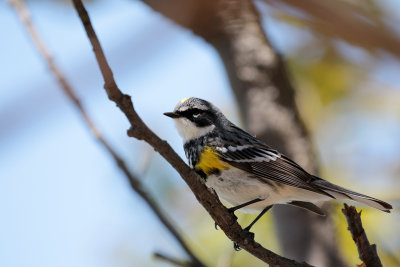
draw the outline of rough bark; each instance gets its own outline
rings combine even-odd
[[[141,0],[158,12],[171,19],[180,25],[189,29],[212,45],[218,52],[224,64],[243,117],[244,124],[249,131],[268,144],[289,156],[310,172],[316,174],[317,169],[312,153],[312,148],[309,136],[297,112],[295,101],[295,94],[280,56],[269,42],[262,28],[258,13],[251,0],[193,0],[189,1],[179,0],[162,1],[148,0]],[[297,208],[282,206],[274,210],[279,236],[285,255],[302,261],[307,260],[318,266],[345,266],[338,252],[333,224],[329,218],[317,217]]]
[[[377,249],[375,244],[370,244],[365,231],[362,225],[361,218],[361,211],[357,212],[356,208],[352,206],[345,205],[342,211],[346,218],[348,224],[348,228],[357,247],[360,259],[365,263],[359,266],[374,267],[383,267],[379,257],[377,253]]]

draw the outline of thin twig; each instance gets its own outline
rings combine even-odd
[[[91,119],[77,96],[75,94],[73,89],[67,81],[59,68],[58,68],[49,52],[40,37],[32,23],[28,9],[23,1],[19,0],[10,0],[9,2],[15,9],[18,15],[28,31],[36,47],[45,60],[49,68],[56,78],[62,89],[73,103],[78,110],[80,114],[94,136],[113,158],[121,170],[129,180],[131,188],[144,200],[162,223],[177,241],[184,250],[189,256],[191,260],[190,266],[205,266],[193,253],[183,239],[176,228],[170,221],[153,199],[152,199],[142,187],[140,180],[132,172],[131,173],[122,159],[104,138]]]
[[[177,266],[186,267],[190,267],[191,265],[191,263],[183,260],[177,259],[159,252],[157,252],[153,254],[154,257],[159,259],[170,263]]]
[[[167,142],[161,139],[151,131],[134,110],[130,96],[122,93],[118,87],[113,77],[113,74],[108,64],[98,39],[91,24],[88,14],[81,1],[82,0],[73,0],[74,5],[82,22],[92,46],[105,83],[104,87],[110,99],[114,101],[127,118],[131,125],[128,135],[147,142],[157,151],[173,166],[188,185],[198,200],[208,212],[214,220],[231,240],[235,241],[238,245],[263,261],[273,266],[311,266],[306,263],[300,263],[280,256],[266,249],[252,239],[248,237],[247,233],[242,229],[235,219],[221,203],[216,195],[207,189],[205,185],[200,182],[196,175],[183,161],[170,146]]]
[[[359,257],[365,264],[366,267],[382,267],[380,259],[377,253],[376,245],[374,244],[371,245],[369,242],[361,221],[361,211],[358,213],[355,207],[344,204],[344,209],[341,209],[347,220],[348,225],[348,229],[351,233],[353,239],[358,249]]]

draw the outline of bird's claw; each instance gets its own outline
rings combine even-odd
[[[254,235],[255,237],[254,233],[253,233],[246,229],[243,230],[246,231],[246,235],[245,233],[246,237],[244,238],[254,240]]]
[[[244,230],[243,228],[244,234],[243,233],[244,240],[246,243],[250,240],[254,240],[254,235],[255,237],[254,233],[250,232],[248,228],[245,228]],[[240,251],[241,249],[239,245],[235,242],[234,241],[233,247],[234,245],[234,250],[236,251]]]

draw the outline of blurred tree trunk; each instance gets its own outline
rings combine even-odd
[[[297,112],[295,101],[295,92],[291,84],[280,56],[271,46],[261,26],[259,15],[252,1],[248,0],[171,0],[167,1],[149,0],[141,0],[154,9],[179,24],[189,29],[215,47],[223,61],[242,114],[245,127],[253,134],[274,148],[289,156],[307,170],[317,175],[317,168],[313,158],[312,147],[309,136]],[[284,255],[300,261],[305,261],[317,266],[345,266],[337,249],[336,234],[333,223],[329,217],[319,217],[297,208],[286,206],[279,206],[273,209],[277,228]]]

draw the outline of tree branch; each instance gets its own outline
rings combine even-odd
[[[161,260],[168,262],[176,266],[185,267],[189,267],[191,266],[190,262],[185,261],[178,259],[172,257],[159,252],[157,252],[153,254],[154,257]]]
[[[280,256],[264,248],[252,239],[249,239],[234,217],[221,203],[215,194],[202,184],[194,172],[189,168],[169,145],[166,141],[162,140],[149,129],[134,110],[130,96],[122,93],[119,89],[115,81],[111,70],[107,62],[97,37],[90,22],[87,12],[80,0],[73,0],[74,5],[83,24],[94,51],[105,82],[105,89],[110,99],[117,104],[117,105],[127,118],[131,125],[128,135],[147,142],[157,151],[173,166],[188,185],[198,200],[229,238],[235,242],[241,247],[265,262],[273,266],[311,266],[306,263],[300,263]]]
[[[197,267],[201,267],[205,266],[194,254],[190,249],[181,236],[179,232],[152,198],[147,193],[143,188],[139,178],[130,172],[123,160],[104,138],[91,119],[79,99],[75,94],[71,86],[64,77],[61,71],[56,64],[46,47],[42,41],[31,20],[28,9],[22,0],[10,0],[9,3],[13,6],[22,22],[25,26],[32,39],[37,49],[44,59],[48,67],[56,78],[61,87],[61,88],[78,110],[81,116],[93,135],[112,157],[120,169],[129,181],[131,187],[147,204],[157,217],[170,233],[177,241],[190,258],[192,262],[188,262],[187,266]],[[106,75],[110,75],[111,70],[109,69]],[[118,96],[118,91],[115,92]],[[100,51],[102,53],[101,48]],[[103,58],[105,60],[104,55]]]
[[[265,2],[282,10],[284,8],[280,3],[284,3],[293,8],[304,12],[298,17],[311,27],[324,34],[333,38],[339,38],[351,44],[356,45],[376,52],[383,50],[390,53],[395,56],[400,57],[400,39],[398,33],[386,25],[381,21],[377,21],[371,18],[373,14],[369,14],[350,2],[344,1],[331,1],[309,0],[305,1],[289,0],[264,0]],[[303,18],[305,14],[308,18]]]
[[[361,221],[361,211],[358,213],[355,207],[344,204],[344,209],[342,209],[342,212],[345,216],[348,224],[348,228],[357,247],[360,259],[362,260],[366,267],[383,267],[379,257],[377,253],[377,249],[375,244],[370,244],[369,242]]]

